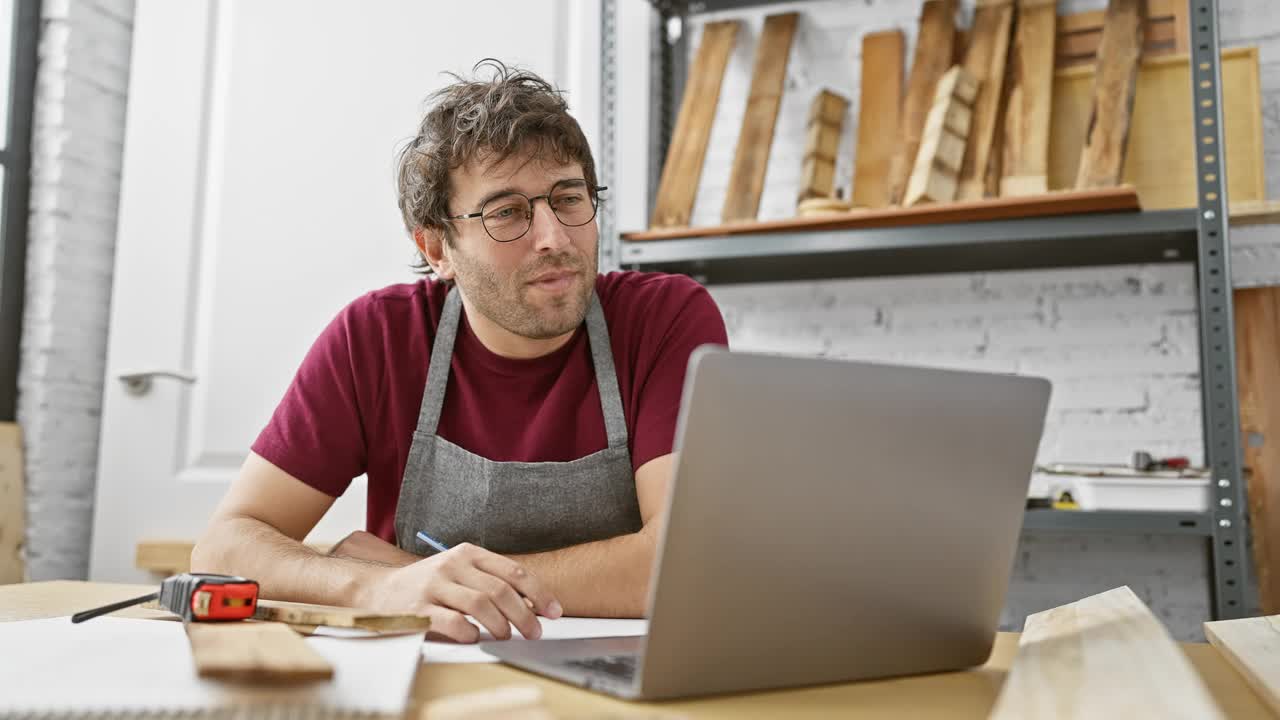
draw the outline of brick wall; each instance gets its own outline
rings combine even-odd
[[[1203,459],[1194,276],[1189,263],[713,287],[736,348],[1037,374],[1053,379],[1055,387],[1040,459],[1124,462],[1136,448]],[[716,224],[723,201],[763,16],[781,10],[801,11],[761,204],[761,219],[793,216],[808,103],[824,85],[856,97],[861,34],[896,27],[908,36],[908,58],[913,50],[919,3],[869,0],[858,3],[826,2],[792,3],[783,8],[725,12],[691,23],[690,48],[696,48],[701,22],[733,16],[747,20],[727,69],[694,214],[694,224]],[[1025,615],[1122,584],[1131,585],[1181,638],[1202,638],[1199,624],[1209,616],[1208,560],[1204,539],[1186,537],[1054,534],[1024,535],[1003,620],[1005,628],[1020,628]],[[1280,5],[1270,0],[1222,0],[1223,45],[1260,45],[1269,195],[1280,197]],[[1273,227],[1251,227],[1232,233],[1235,284],[1260,285],[1280,283],[1280,238]],[[836,183],[849,187],[857,115],[847,116]],[[1060,13],[1105,8],[1105,0],[1061,2]]]
[[[87,569],[113,262],[133,6],[132,0],[44,0],[33,133],[31,202],[25,314],[20,366],[18,420],[25,432],[28,509],[27,566],[32,580],[85,577]]]

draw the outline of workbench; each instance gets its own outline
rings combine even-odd
[[[915,718],[987,718],[1016,653],[1019,633],[998,633],[991,658],[984,666],[964,671],[915,677],[650,704],[618,701],[498,664],[422,664],[416,677],[409,717],[416,717],[423,702],[459,693],[513,684],[536,685],[543,690],[546,706],[558,717],[600,716],[660,719],[668,715],[691,718]],[[0,622],[62,616],[79,610],[155,591],[152,586],[60,581],[0,586]],[[1243,680],[1209,644],[1187,643],[1181,646],[1227,717],[1247,720],[1273,717]],[[121,615],[145,616],[156,612],[134,607]]]

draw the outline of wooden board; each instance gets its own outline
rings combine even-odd
[[[1192,665],[1157,618],[1127,586],[1029,616],[1013,664],[991,716],[992,720],[1054,719],[1145,718],[1211,720],[1224,717]]]
[[[1038,194],[1048,191],[1050,127],[1051,113],[1055,112],[1053,88],[1053,45],[1056,17],[1054,0],[1019,0],[1016,29],[1008,69],[1009,92],[1003,120],[1001,196],[1017,196]]]
[[[895,205],[901,204],[922,137],[925,120],[933,102],[934,92],[938,81],[951,64],[955,37],[955,0],[925,0],[921,11],[920,26],[903,109],[900,118],[899,133],[889,171],[888,186],[889,203]]]
[[[15,423],[0,423],[0,584],[24,582],[25,578],[25,565],[23,555],[25,540],[25,497],[24,468],[22,448],[22,437],[19,426]]]
[[[1131,125],[1130,121],[1142,48],[1146,0],[1110,0],[1098,53],[1091,113],[1086,128],[1086,135],[1075,185],[1079,190],[1119,185]]]
[[[622,239],[629,241],[649,241],[748,234],[766,232],[788,232],[909,226],[1103,212],[1139,211],[1136,193],[1131,188],[1121,187],[1094,191],[1068,191],[1023,197],[999,198],[918,206],[909,208],[891,207],[876,209],[857,209],[841,215],[729,224],[714,226],[622,233]]]
[[[1162,55],[1189,52],[1189,28],[1186,20],[1187,0],[1147,0],[1148,10],[1144,24],[1143,59]],[[1101,41],[1105,11],[1099,10],[1059,16],[1055,47],[1055,65],[1057,69],[1095,63],[1097,50]]]
[[[169,539],[143,539],[135,545],[135,568],[165,576],[191,571],[190,558],[196,542],[191,540]],[[321,554],[327,554],[332,545],[320,543],[306,543],[307,547]]]
[[[1268,614],[1280,614],[1280,362],[1280,287],[1236,289],[1233,294],[1236,340],[1238,387],[1245,466],[1248,470],[1248,497],[1253,557],[1262,611]]]
[[[954,66],[938,82],[934,103],[927,118],[918,155],[902,203],[908,207],[925,203],[951,202],[956,197],[958,175],[964,158],[966,143],[971,128],[972,104],[978,92],[978,84],[961,66]]]
[[[1262,201],[1244,201],[1238,202],[1229,195],[1230,207],[1229,213],[1231,226],[1269,225],[1280,224],[1280,200]]]
[[[763,187],[777,116],[783,93],[787,66],[798,17],[797,12],[767,16],[756,53],[751,86],[737,145],[722,216],[724,222],[755,220]]]
[[[330,680],[334,674],[333,665],[284,624],[267,622],[238,622],[234,623],[187,623],[186,628],[198,676],[223,681],[278,685]]]
[[[660,181],[651,221],[652,227],[675,227],[688,225],[694,204],[716,111],[723,78],[731,52],[735,44],[740,23],[736,21],[709,22],[703,29],[700,45],[689,73]]]
[[[888,178],[898,136],[903,89],[904,37],[900,30],[865,34],[862,41],[861,76],[858,129],[854,161],[852,200],[855,205],[871,208],[880,208],[889,205]]]
[[[1196,192],[1189,61],[1184,55],[1146,59],[1140,68],[1122,182],[1137,188],[1144,208],[1150,210],[1196,206]],[[1221,57],[1224,126],[1226,141],[1228,197],[1232,204],[1265,200],[1263,132],[1257,47],[1243,47],[1223,50]],[[1049,183],[1051,189],[1071,188],[1076,178],[1081,149],[1089,115],[1093,71],[1091,67],[1075,67],[1055,74],[1053,98],[1053,123]]]
[[[978,84],[978,94],[973,106],[973,118],[963,165],[959,173],[957,198],[964,200],[980,199],[986,195],[987,176],[1004,87],[1006,63],[1008,59],[1014,8],[1011,0],[990,0],[979,3],[975,10],[971,40],[966,51],[963,68]]]
[[[1205,634],[1210,643],[1221,653],[1223,658],[1238,671],[1248,684],[1276,714],[1280,715],[1280,617],[1270,616],[1204,623]]]
[[[828,90],[822,90],[815,97],[811,105],[801,179],[801,189],[796,203],[812,198],[826,198],[834,195],[835,164],[844,120],[850,102],[845,98]]]
[[[277,600],[260,599],[253,619],[303,625],[355,628],[377,632],[394,632],[427,631],[430,625],[430,617],[408,614],[387,614],[361,609],[289,602]]]

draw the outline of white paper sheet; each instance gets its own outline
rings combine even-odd
[[[38,620],[0,623],[0,715],[57,713],[71,715],[108,711],[117,712],[161,711],[171,714],[250,705],[255,713],[269,705],[301,706],[314,716],[368,713],[399,715],[404,711],[420,656],[421,634],[365,638],[308,637],[305,641],[335,666],[334,679],[287,688],[255,687],[198,678],[183,625],[175,622],[104,617],[73,625],[67,617]]]
[[[556,619],[539,618],[543,629],[542,639],[573,638],[586,638],[643,635],[647,633],[648,621],[644,619],[603,619],[595,618],[564,617]],[[423,643],[422,654],[426,661],[436,663],[470,663],[497,662],[497,658],[483,651],[476,644],[461,644],[446,642],[427,641]],[[481,631],[481,641],[493,640],[492,636],[486,631]],[[518,631],[514,631],[514,637],[519,637]]]

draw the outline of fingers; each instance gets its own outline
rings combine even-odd
[[[480,638],[480,630],[461,613],[444,607],[435,607],[426,613],[431,619],[430,630],[427,634],[427,638],[433,640],[443,639],[461,643],[476,643]]]
[[[533,610],[510,584],[492,575],[473,567],[465,572],[460,578],[462,584],[479,591],[504,615],[508,622],[519,630],[522,636],[528,639],[539,639],[543,630]]]
[[[449,582],[438,590],[437,600],[439,604],[471,616],[487,630],[493,638],[500,640],[511,639],[511,626],[508,619],[485,593],[457,582]]]
[[[503,581],[515,589],[520,594],[532,601],[535,612],[549,618],[558,618],[563,614],[563,610],[554,596],[536,576],[514,560],[491,552],[476,548],[479,552],[475,554],[474,561],[475,567]]]

